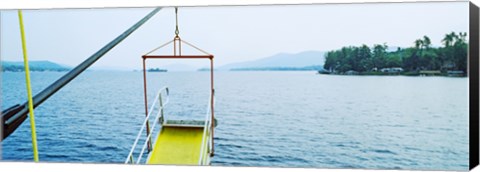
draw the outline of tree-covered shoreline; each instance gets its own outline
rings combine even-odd
[[[30,61],[29,64],[29,70],[35,72],[40,72],[49,71],[60,72],[69,71],[71,68],[48,61]],[[1,71],[4,72],[24,72],[24,63],[20,61],[19,62],[7,61],[1,61]]]
[[[371,48],[366,45],[344,47],[338,50],[333,50],[326,53],[323,73],[342,74],[367,75],[418,75],[422,74],[443,75],[447,75],[454,74],[462,76],[466,76],[467,72],[467,58],[468,44],[466,40],[467,33],[458,33],[452,32],[446,35],[442,41],[443,47],[432,47],[430,38],[428,36],[415,40],[413,47],[403,48],[399,48],[395,51],[387,51],[388,47],[386,44],[376,44]]]

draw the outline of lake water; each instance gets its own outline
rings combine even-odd
[[[215,131],[215,154],[211,165],[236,166],[314,167],[325,168],[351,168],[443,170],[468,170],[468,78],[384,76],[348,76],[318,75],[313,72],[215,72],[216,106],[215,113],[219,123]],[[90,71],[82,74],[36,109],[35,113],[40,161],[49,162],[82,162],[123,163],[133,143],[144,117],[142,72],[106,72]],[[208,101],[209,72],[169,72],[165,73],[149,73],[149,98],[152,99],[159,88],[165,85],[170,87],[170,103],[166,109],[167,117],[179,119],[203,119]],[[2,158],[6,161],[32,161],[30,127],[28,119],[20,128],[2,143]],[[24,73],[2,73],[2,110],[26,100]],[[32,75],[33,92],[37,93],[65,73],[55,72],[34,73]]]

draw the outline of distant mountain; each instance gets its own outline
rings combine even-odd
[[[71,69],[70,67],[62,65],[48,61],[29,61],[29,67],[30,71],[67,71]],[[2,72],[3,71],[7,71],[20,72],[24,71],[24,63],[22,62],[8,61],[1,61]]]
[[[312,68],[312,66],[323,66],[324,58],[324,52],[316,51],[304,51],[306,52],[295,53],[297,54],[282,53],[267,57],[257,60],[244,62],[227,64],[222,66],[217,69],[221,70],[291,70],[289,69],[296,70],[300,70],[303,68]]]
[[[317,71],[324,70],[322,65],[315,65],[314,66],[296,67],[263,67],[245,68],[237,68],[229,69],[232,71],[310,71],[314,70]]]

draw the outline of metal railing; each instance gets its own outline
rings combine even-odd
[[[169,101],[169,91],[168,87],[163,87],[163,88],[159,90],[153,103],[150,108],[141,128],[137,135],[137,136],[133,145],[125,162],[126,163],[134,163],[134,158],[133,154],[141,137],[142,133],[147,127],[146,123],[149,123],[149,119],[151,115],[154,111],[157,104],[157,102],[159,106],[157,110],[158,111],[155,117],[153,124],[149,129],[150,133],[149,133],[141,150],[139,154],[137,159],[136,164],[140,163],[146,148],[149,143],[151,144],[151,137],[157,123],[161,126],[163,122],[164,118],[164,109],[165,105],[167,105]],[[166,100],[164,101],[163,102],[162,95],[164,91],[166,95]],[[163,120],[161,121],[159,123],[159,120]]]
[[[198,165],[201,165],[206,164],[209,157],[213,147],[212,143],[213,138],[211,134],[212,130],[214,126],[212,124],[212,116],[213,112],[211,111],[212,109],[212,101],[214,107],[215,101],[214,92],[212,92],[209,98],[209,102],[207,107],[207,111],[205,117],[204,130],[202,138],[202,143],[200,152]],[[206,151],[204,150],[207,149]]]
[[[126,163],[139,164],[141,161],[148,144],[151,143],[151,137],[157,123],[162,127],[163,121],[157,122],[160,120],[164,120],[164,113],[163,113],[165,105],[167,105],[169,101],[169,92],[168,87],[164,87],[159,90],[155,99],[148,112],[149,112],[145,119],[141,128],[137,135],[134,143],[125,162]],[[198,164],[199,165],[207,164],[209,157],[212,152],[213,146],[213,142],[212,131],[213,127],[212,120],[212,107],[215,103],[214,93],[212,92],[209,97],[209,101],[206,112],[204,125],[204,129],[202,137],[201,147]],[[134,156],[133,154],[139,142],[143,132],[147,127],[146,123],[149,123],[149,118],[153,113],[155,109],[156,105],[158,105],[157,113],[155,119],[151,128],[150,127],[150,132],[145,140],[141,150],[136,161],[134,160]],[[166,101],[163,103],[162,94],[164,91],[166,94]],[[161,132],[161,127],[159,131],[155,133]]]

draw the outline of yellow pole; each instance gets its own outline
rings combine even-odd
[[[18,14],[20,26],[22,44],[23,54],[24,64],[25,70],[26,82],[28,98],[29,115],[30,119],[31,131],[32,144],[34,157],[34,161],[37,162],[39,161],[36,134],[35,125],[34,112],[32,94],[30,81],[30,77],[28,61],[26,45],[23,21],[22,11],[18,9]]]

